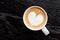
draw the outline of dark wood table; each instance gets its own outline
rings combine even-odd
[[[0,40],[60,40],[60,0],[0,0]],[[39,6],[40,6],[46,10],[48,17],[48,22],[46,26],[50,32],[51,33],[47,36],[44,35],[41,31],[42,30],[36,31],[32,31],[26,28],[24,24],[22,19],[24,11],[29,7],[32,6],[36,6],[34,5]]]

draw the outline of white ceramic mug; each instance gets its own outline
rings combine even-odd
[[[35,31],[42,30],[42,32],[46,35],[48,35],[50,33],[46,27],[45,26],[47,23],[48,17],[46,12],[42,7],[38,6],[32,6],[28,8],[27,8],[25,12],[24,13],[23,17],[23,21],[26,27],[31,30]],[[24,18],[25,15],[27,11],[31,8],[32,8],[35,7],[39,8],[43,10],[46,16],[46,21],[44,25],[38,29],[33,29],[29,27]]]

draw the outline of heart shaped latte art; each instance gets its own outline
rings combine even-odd
[[[36,16],[36,13],[34,12],[30,12],[28,16],[28,18],[29,22],[33,25],[38,25],[42,23],[43,21],[43,16],[40,14]]]

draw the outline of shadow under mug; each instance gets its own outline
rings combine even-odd
[[[50,33],[46,27],[44,26],[47,24],[48,18],[46,11],[41,7],[39,6],[32,6],[28,8],[27,8],[23,15],[23,21],[26,27],[31,30],[35,31],[42,30],[42,32],[46,35],[48,35]],[[46,16],[46,20],[44,25],[38,29],[36,30],[35,28],[34,30],[30,28],[29,27],[25,20],[25,15],[28,10],[34,7],[39,8],[44,11]]]

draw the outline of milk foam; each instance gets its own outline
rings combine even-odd
[[[38,25],[42,23],[43,21],[43,16],[40,14],[37,15],[37,17],[35,12],[30,12],[28,16],[28,18],[29,22],[33,25]]]

